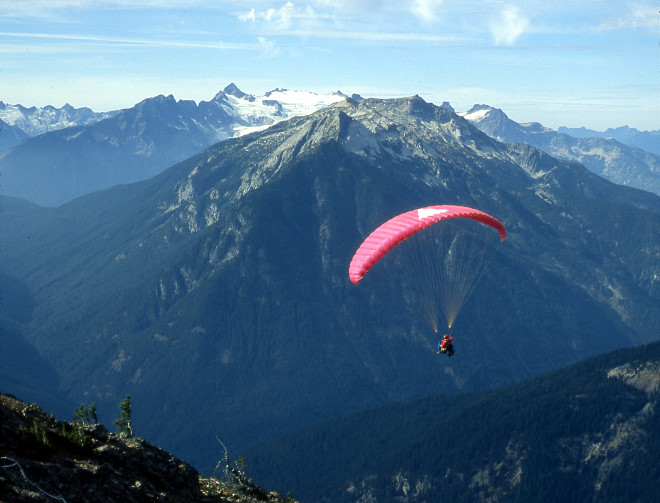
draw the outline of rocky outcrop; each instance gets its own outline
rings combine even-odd
[[[70,503],[87,501],[102,502],[229,502],[244,503],[267,502],[276,503],[294,500],[274,492],[270,493],[255,485],[241,472],[228,466],[224,471],[224,480],[203,477],[190,465],[140,438],[112,434],[102,425],[85,425],[59,421],[47,414],[37,404],[28,404],[10,395],[0,396],[0,500],[15,502],[61,501]]]

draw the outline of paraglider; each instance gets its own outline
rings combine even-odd
[[[453,336],[450,330],[449,334],[444,334],[443,338],[438,343],[438,349],[437,353],[439,354],[443,353],[450,357],[454,355],[453,342]]]
[[[492,245],[495,236],[501,242],[506,238],[506,231],[502,223],[492,216],[474,208],[452,205],[439,205],[415,209],[396,216],[376,228],[363,242],[354,254],[349,267],[349,278],[356,286],[372,267],[396,248],[405,248],[398,257],[408,265],[408,273],[419,293],[419,302],[432,329],[438,333],[438,311],[442,310],[449,330],[448,345],[453,355],[451,328],[466,299],[485,270],[497,247]],[[441,341],[438,346],[438,353],[450,354],[448,350],[441,351]]]

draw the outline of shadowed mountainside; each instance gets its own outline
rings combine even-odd
[[[476,390],[509,384],[612,349],[655,340],[660,332],[660,234],[660,197],[607,182],[577,164],[558,160],[529,146],[498,143],[449,110],[414,97],[391,100],[350,100],[247,136],[224,141],[146,181],[98,192],[53,209],[7,205],[2,220],[4,238],[0,289],[22,292],[21,301],[2,305],[0,324],[12,329],[13,348],[29,347],[20,366],[1,367],[3,390],[10,392],[23,375],[41,376],[44,385],[31,384],[35,391],[56,387],[58,398],[75,403],[97,401],[101,418],[112,413],[119,399],[129,393],[135,398],[135,422],[145,435],[202,469],[215,463],[214,437],[228,438],[231,450],[351,411],[446,391]],[[378,264],[356,288],[347,278],[350,257],[369,231],[396,213],[432,204],[457,204],[479,208],[503,221],[508,236],[458,318],[454,330],[457,355],[450,362],[435,355],[436,337],[420,315],[410,279],[397,268],[397,259]],[[4,361],[18,361],[19,355],[2,351]]]
[[[305,502],[412,501],[467,502],[571,502],[656,501],[660,475],[660,343],[602,355],[510,387],[486,392],[435,396],[420,400],[357,413],[288,436],[245,452],[246,461],[256,475],[273,487],[287,487]]]

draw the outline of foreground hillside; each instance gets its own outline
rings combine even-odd
[[[0,402],[0,500],[8,502],[74,501],[113,502],[140,502],[163,501],[217,503],[294,502],[277,493],[269,493],[244,478],[245,474],[225,462],[225,482],[201,477],[190,465],[142,439],[114,435],[98,424],[86,425],[58,421],[34,404],[28,404],[10,395],[1,394]]]
[[[245,456],[252,471],[273,486],[287,487],[305,502],[361,502],[365,501],[434,502],[657,502],[660,483],[660,344],[655,344],[609,353],[511,387],[492,391],[451,396],[439,395],[413,402],[357,413],[252,449]]]

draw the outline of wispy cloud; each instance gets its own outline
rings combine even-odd
[[[28,2],[24,0],[3,0],[3,11],[15,14],[20,13],[30,13],[36,10],[41,10],[45,9],[56,10],[72,8],[105,8],[146,9],[170,9],[190,7],[210,6],[214,3],[207,0],[142,0],[138,3],[133,0],[31,0]]]
[[[247,22],[256,23],[261,22],[266,24],[276,30],[287,30],[291,28],[294,21],[303,21],[307,22],[331,17],[317,13],[309,4],[304,7],[299,7],[289,1],[279,8],[270,8],[263,10],[258,10],[254,7],[249,11],[238,14],[238,19],[243,22]]]
[[[530,23],[529,19],[521,13],[520,9],[516,6],[509,5],[505,7],[497,18],[491,22],[491,33],[497,45],[505,45],[509,46],[514,44],[523,33],[525,33]]]
[[[368,41],[397,42],[415,42],[438,43],[454,43],[469,40],[467,37],[461,37],[450,35],[427,33],[393,32],[378,31],[374,32],[360,31],[320,30],[311,33],[307,31],[297,31],[293,30],[286,33],[289,35],[296,36],[315,37],[329,39],[344,39]]]
[[[626,11],[619,11],[605,19],[595,27],[596,30],[603,31],[626,29],[651,29],[656,33],[660,33],[660,14],[658,5],[635,5]]]
[[[262,34],[298,37],[382,42],[402,41],[436,43],[444,43],[470,40],[470,37],[448,33],[441,34],[425,29],[419,29],[419,21],[428,22],[438,18],[438,10],[444,0],[416,0],[405,7],[399,2],[388,0],[381,1],[367,0],[316,0],[313,6],[308,4],[301,6],[288,1],[280,7],[261,9],[255,8],[235,14],[238,20],[255,26]]]
[[[262,52],[263,56],[268,57],[274,57],[279,55],[281,50],[276,46],[274,41],[266,39],[265,37],[258,37],[258,42],[261,48],[262,48]]]
[[[60,41],[83,42],[99,45],[106,45],[141,46],[171,48],[194,48],[224,50],[253,50],[261,48],[261,44],[239,43],[228,43],[220,41],[216,42],[207,42],[187,40],[186,41],[151,39],[107,37],[92,35],[54,34],[42,33],[30,33],[0,32],[0,37],[23,39],[54,40]]]

